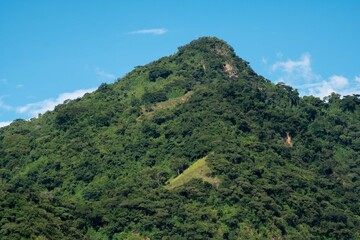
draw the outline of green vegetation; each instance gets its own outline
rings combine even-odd
[[[300,97],[296,90],[281,83],[275,85],[255,73],[244,60],[236,56],[232,48],[217,38],[201,38],[179,48],[177,53],[135,69],[113,84],[102,84],[95,92],[57,106],[55,110],[30,121],[19,120],[0,130],[0,239],[305,239],[360,239],[360,95],[340,97],[335,93],[323,100],[310,96]]]
[[[168,185],[166,186],[168,189],[172,189],[183,185],[193,179],[200,179],[211,184],[217,185],[220,183],[220,179],[207,176],[211,173],[211,169],[208,166],[206,160],[207,157],[203,157],[205,158],[200,159],[195,162],[190,166],[181,174],[175,178],[174,179],[170,179]]]
[[[143,107],[140,118],[143,117],[149,117],[153,116],[154,111],[160,110],[173,108],[174,107],[178,104],[184,103],[184,102],[188,101],[189,97],[191,96],[193,92],[191,91],[188,92],[182,96],[175,98],[170,99],[166,101],[156,103],[148,108]]]

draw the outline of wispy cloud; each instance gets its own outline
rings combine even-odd
[[[15,86],[17,89],[22,88],[25,86],[23,84],[18,84]]]
[[[266,57],[262,57],[261,62],[266,65],[268,63],[268,59]]]
[[[311,57],[309,53],[305,53],[297,60],[289,59],[285,61],[278,61],[270,66],[271,74],[276,73],[278,77],[278,81],[284,82],[295,87],[299,89],[301,94],[310,94],[322,98],[329,95],[333,92],[338,93],[342,95],[349,95],[357,93],[360,93],[360,76],[355,76],[353,80],[350,81],[347,77],[341,75],[335,74],[327,78],[323,78],[320,74],[315,73],[312,69],[311,62]]]
[[[0,128],[10,125],[12,123],[9,121],[5,121],[7,122],[0,122]]]
[[[325,80],[322,81],[309,87],[308,89],[311,95],[317,96],[322,98],[329,95],[334,92],[341,93],[342,95],[346,95],[351,94],[351,90],[349,88],[349,81],[346,77],[337,75],[332,75],[329,79]]]
[[[98,67],[95,68],[95,73],[100,77],[104,79],[112,79],[112,80],[116,78],[116,76],[114,74],[110,73],[108,73]]]
[[[1,78],[0,81],[1,84],[7,84],[8,82],[9,81],[5,78]]]
[[[12,110],[12,107],[6,104],[3,100],[3,98],[7,97],[5,96],[0,96],[0,109],[9,111]]]
[[[158,35],[162,35],[169,31],[168,30],[164,28],[157,28],[153,29],[143,29],[130,32],[129,34],[143,34]]]
[[[81,97],[87,93],[88,93],[92,92],[96,90],[95,88],[90,88],[92,89],[81,89],[73,92],[60,94],[56,99],[47,99],[39,102],[31,103],[25,105],[17,108],[17,112],[21,114],[26,114],[31,117],[35,117],[39,114],[45,113],[47,111],[52,110],[54,109],[56,105],[58,105],[62,103],[66,100],[70,100],[75,99]]]
[[[280,71],[286,75],[283,77],[289,80],[293,80],[297,78],[301,78],[307,81],[310,81],[315,79],[319,77],[317,75],[313,73],[311,66],[311,58],[310,54],[306,53],[301,56],[299,60],[293,60],[289,59],[286,61],[278,61],[271,65],[271,69],[273,72],[276,71]]]
[[[355,81],[359,83],[360,83],[360,76],[355,76]]]

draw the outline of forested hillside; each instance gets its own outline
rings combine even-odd
[[[54,110],[29,121],[19,120],[0,130],[0,239],[223,239],[360,239],[360,99],[358,95],[341,97],[335,93],[323,100],[311,96],[299,97],[297,90],[281,83],[275,85],[252,70],[247,62],[236,56],[233,49],[222,40],[206,37],[194,41],[180,48],[175,54],[136,68],[113,84],[102,84],[97,91],[77,100],[67,101]]]

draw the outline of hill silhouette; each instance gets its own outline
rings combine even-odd
[[[182,47],[176,53],[135,69],[112,84],[102,84],[95,92],[57,106],[54,110],[30,121],[18,120],[0,130],[0,239],[359,239],[360,225],[360,190],[360,101],[357,95],[342,97],[334,93],[324,100],[311,96],[299,97],[298,91],[282,83],[274,84],[254,72],[246,61],[238,57],[226,42],[213,37],[202,37]]]

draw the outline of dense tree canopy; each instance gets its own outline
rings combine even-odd
[[[69,101],[35,119],[28,121],[19,120],[0,130],[0,239],[266,239],[360,239],[360,99],[358,95],[343,97],[333,94],[324,100],[311,96],[299,97],[298,91],[282,83],[274,84],[255,73],[245,61],[236,56],[232,48],[217,38],[200,38],[180,48],[177,53],[135,69],[113,84],[102,84],[97,91],[80,99]],[[220,184],[213,184],[203,179],[194,178],[180,186],[172,189],[167,187],[171,181],[204,156],[211,171],[209,178],[219,178]]]

